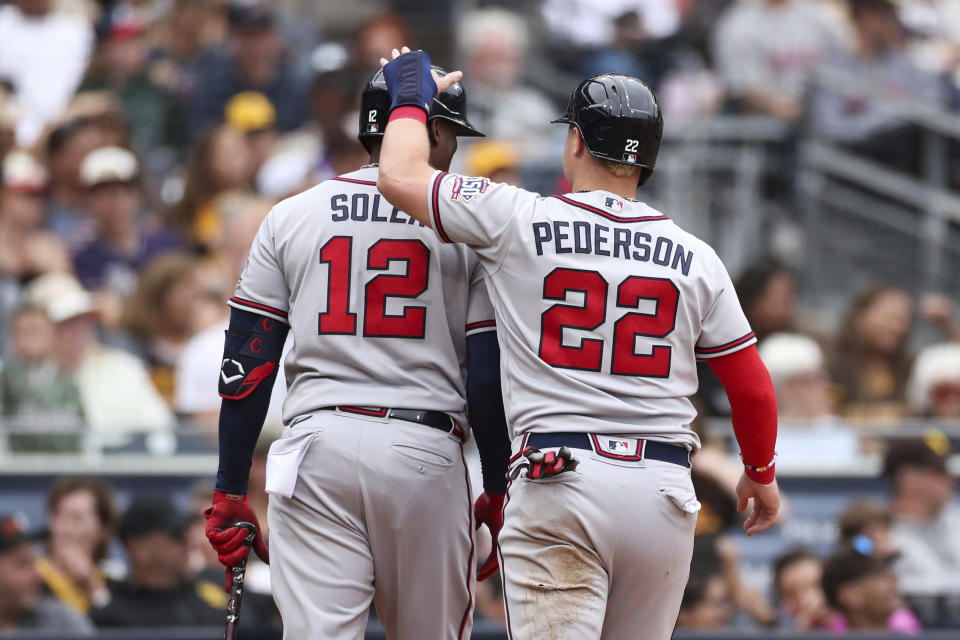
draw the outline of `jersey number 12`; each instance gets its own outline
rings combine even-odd
[[[543,295],[545,299],[565,302],[569,292],[582,293],[583,305],[556,303],[542,314],[539,356],[549,365],[556,367],[600,372],[603,360],[604,339],[582,338],[579,346],[563,345],[564,328],[594,331],[606,321],[608,284],[599,272],[557,267],[544,280]],[[672,346],[666,345],[653,345],[648,353],[636,353],[636,336],[663,339],[674,330],[680,290],[670,279],[629,276],[617,286],[616,308],[637,309],[642,299],[655,301],[654,313],[626,312],[617,319],[613,327],[613,352],[610,371],[613,375],[666,378],[670,375]]]
[[[374,271],[389,270],[391,261],[406,262],[406,274],[380,274],[369,281],[364,288],[363,336],[370,337],[425,338],[426,306],[408,305],[399,314],[389,315],[386,311],[388,297],[415,298],[427,290],[428,283],[430,250],[420,240],[382,239],[373,244],[367,252],[367,269]],[[357,314],[350,311],[353,237],[337,236],[330,239],[320,250],[320,263],[329,265],[327,312],[319,313],[318,330],[320,335],[355,335],[357,330]]]

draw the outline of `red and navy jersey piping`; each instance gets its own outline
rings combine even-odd
[[[555,198],[567,204],[581,209],[615,222],[624,223],[632,223],[656,221],[669,220],[668,216],[664,215],[633,217],[630,218],[617,216],[611,213],[595,207],[577,201],[562,195],[553,195],[549,197]]]
[[[447,243],[451,243],[451,241],[446,233],[440,220],[438,208],[439,200],[439,193],[441,182],[449,173],[441,171],[436,177],[433,183],[431,191],[430,204],[435,230],[442,241]]]
[[[340,181],[357,184],[376,187],[376,182],[372,181],[356,179],[337,176],[330,179]]]
[[[288,312],[274,307],[235,296],[232,296],[229,300],[233,305],[252,310],[255,312],[267,312],[286,320],[288,319]]]
[[[721,352],[741,345],[749,341],[755,337],[755,335],[752,331],[741,337],[724,344],[710,347],[695,347],[695,354],[707,355]]]

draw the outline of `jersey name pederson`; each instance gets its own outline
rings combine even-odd
[[[586,254],[652,263],[680,271],[687,276],[692,265],[693,253],[669,238],[620,227],[612,228],[605,225],[581,221],[573,222],[558,220],[551,222],[533,222],[532,227],[537,256],[543,255],[544,250],[552,250],[557,254]]]

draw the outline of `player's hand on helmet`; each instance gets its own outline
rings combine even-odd
[[[437,87],[437,94],[443,93],[452,85],[461,80],[463,76],[462,71],[453,71],[440,78],[435,70],[431,70],[432,77]],[[394,48],[391,53],[391,60],[395,60],[402,55],[410,53],[423,53],[421,52],[412,52],[408,47],[404,46],[399,49]],[[380,58],[380,67],[386,66],[391,61],[384,58]]]
[[[228,494],[215,490],[213,498],[213,505],[202,513],[206,519],[206,535],[212,546],[217,552],[219,561],[227,568],[227,590],[229,590],[230,576],[229,569],[248,556],[251,547],[243,542],[248,534],[247,529],[236,526],[236,522],[248,522],[256,526],[256,534],[252,546],[256,553],[265,563],[269,564],[269,554],[260,525],[246,495]]]
[[[736,490],[738,501],[738,511],[742,512],[748,507],[748,501],[752,498],[752,509],[745,522],[743,528],[748,536],[764,531],[769,528],[776,522],[780,508],[780,498],[778,486],[775,480],[768,484],[760,484],[750,479],[744,473],[739,480]]]
[[[482,525],[486,525],[489,529],[492,541],[492,547],[489,555],[482,565],[478,568],[477,579],[481,581],[488,579],[498,570],[498,558],[497,553],[499,533],[503,525],[503,509],[505,494],[491,494],[485,491],[479,497],[474,506],[474,513],[477,530]]]
[[[525,459],[514,467],[510,474],[511,479],[515,479],[525,470],[528,478],[535,479],[557,475],[564,472],[575,470],[580,461],[573,457],[569,447],[562,447],[556,452],[552,451],[542,452],[538,449],[528,446],[522,452]]]

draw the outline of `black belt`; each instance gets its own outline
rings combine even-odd
[[[454,420],[447,414],[439,411],[425,410],[378,408],[347,406],[337,406],[335,407],[323,407],[328,410],[337,410],[346,413],[376,417],[397,419],[416,423],[446,432],[453,432],[462,439],[462,435],[456,428]]]
[[[540,449],[566,446],[572,448],[592,450],[602,457],[608,457],[614,459],[626,459],[626,458],[605,452],[592,445],[590,434],[575,432],[563,432],[561,433],[531,433],[525,441],[525,445]],[[630,438],[638,440],[638,447],[643,453],[643,459],[657,460],[671,463],[690,468],[690,455],[686,447],[638,438]]]

